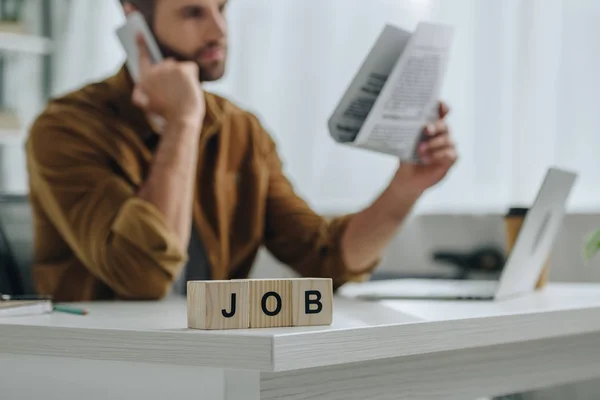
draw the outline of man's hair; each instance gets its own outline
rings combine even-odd
[[[121,4],[123,5],[127,3],[129,3],[137,8],[143,15],[147,17],[147,18],[153,14],[154,9],[156,0],[120,0]]]

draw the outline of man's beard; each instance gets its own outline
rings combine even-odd
[[[212,68],[200,65],[197,60],[200,58],[203,52],[219,45],[218,43],[212,43],[207,45],[198,51],[191,57],[184,55],[157,39],[155,34],[156,42],[162,55],[165,59],[170,58],[180,62],[193,62],[197,64],[199,68],[199,81],[202,82],[218,80],[222,77],[224,71],[220,71],[215,74],[212,70]]]

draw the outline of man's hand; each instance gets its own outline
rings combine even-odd
[[[168,59],[158,64],[153,65],[148,51],[141,34],[137,39],[140,55],[140,80],[134,89],[132,99],[135,105],[141,108],[148,113],[161,116],[168,123],[193,122],[201,125],[204,117],[206,108],[203,91],[199,80],[199,66],[192,62],[178,62]]]
[[[440,182],[447,174],[458,158],[457,151],[451,137],[449,129],[444,120],[449,111],[446,104],[440,102],[439,109],[439,119],[436,123],[428,125],[425,129],[425,133],[428,137],[419,147],[418,152],[424,164],[402,164],[398,170],[393,180],[391,185],[396,188],[398,192],[421,193]]]

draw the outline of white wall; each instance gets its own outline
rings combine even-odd
[[[5,98],[8,107],[17,111],[20,119],[24,124],[28,124],[42,108],[44,104],[42,93],[42,58],[36,55],[11,53],[6,57]],[[24,151],[21,145],[11,145],[0,148],[0,191],[5,191],[21,193],[26,192],[27,188],[26,172],[24,166]],[[30,0],[25,3],[24,21],[30,33],[35,34],[40,34],[41,1]]]

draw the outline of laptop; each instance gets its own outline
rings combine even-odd
[[[528,212],[523,223],[512,251],[508,257],[500,277],[499,281],[416,279],[408,279],[366,282],[366,283],[344,285],[339,291],[340,295],[349,297],[375,300],[392,299],[478,300],[503,300],[528,294],[534,292],[540,275],[557,237],[565,215],[567,201],[578,176],[574,173],[551,167],[547,172],[533,205]]]

